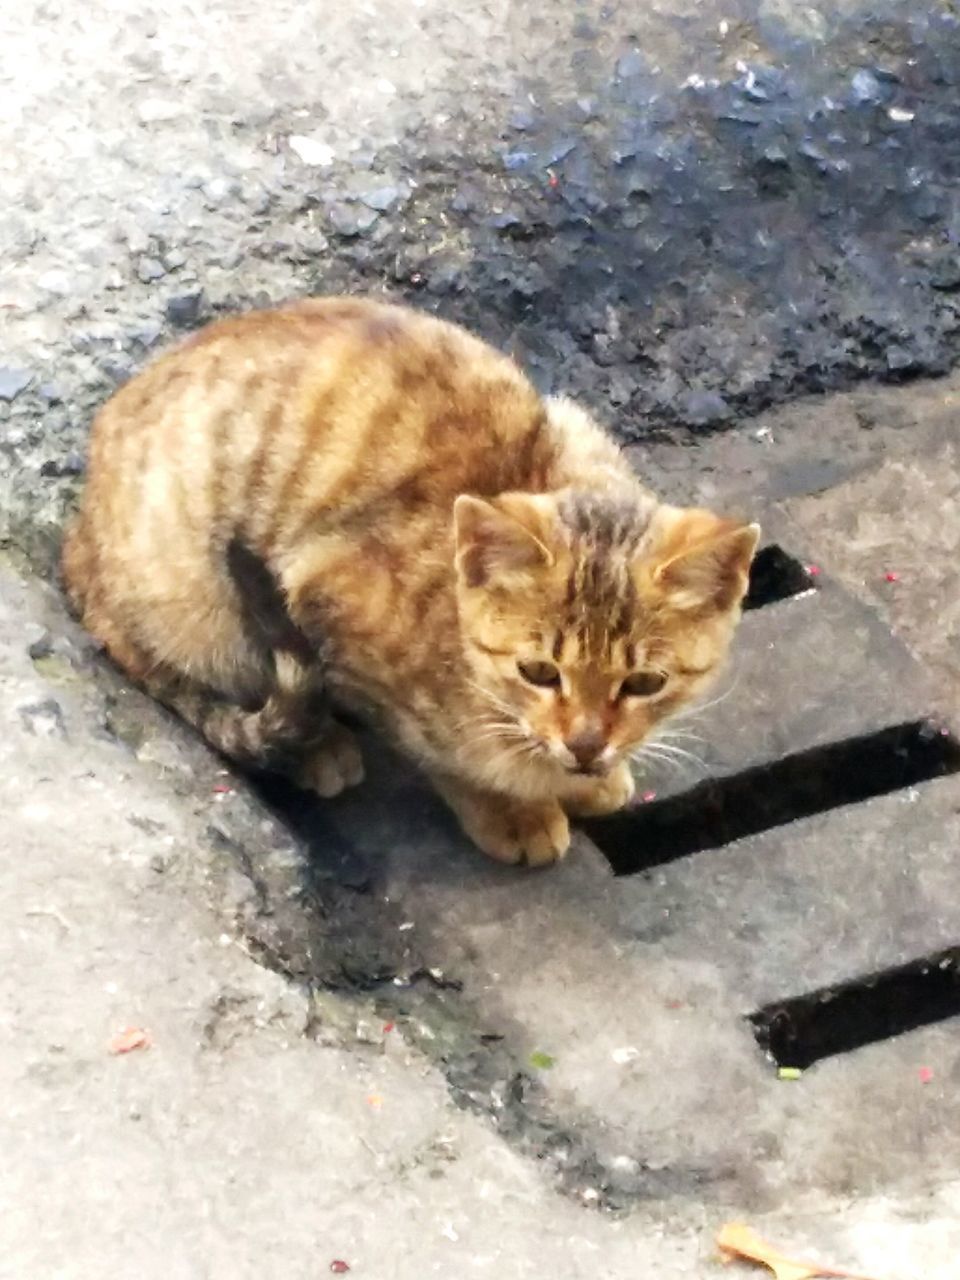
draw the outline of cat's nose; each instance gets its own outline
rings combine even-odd
[[[580,769],[588,769],[595,764],[605,749],[606,744],[604,734],[599,728],[591,727],[577,733],[565,741],[565,745]]]

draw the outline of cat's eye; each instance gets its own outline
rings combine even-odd
[[[561,683],[560,674],[556,666],[550,662],[533,660],[535,661],[522,661],[518,663],[518,671],[522,678],[528,683],[537,687],[546,688],[559,688]]]
[[[648,698],[663,690],[667,680],[667,675],[662,671],[650,669],[635,672],[625,678],[620,687],[620,696]]]

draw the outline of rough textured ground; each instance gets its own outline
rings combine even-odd
[[[754,509],[783,498],[813,555],[898,631],[943,692],[959,688],[948,554],[956,545],[954,381],[897,384],[955,359],[960,261],[955,193],[960,27],[952,4],[887,2],[800,6],[768,0],[604,4],[371,0],[361,5],[46,0],[0,13],[0,535],[16,558],[0,566],[0,848],[0,1149],[0,1276],[86,1278],[92,1275],[314,1277],[341,1257],[360,1275],[702,1277],[716,1274],[711,1241],[722,1216],[743,1213],[785,1242],[881,1277],[953,1280],[960,1244],[951,1151],[917,1106],[916,1061],[936,1063],[930,1112],[950,1129],[955,1023],[871,1051],[832,1072],[849,1104],[835,1116],[830,1070],[811,1076],[785,1105],[798,1146],[749,1115],[737,1150],[737,1117],[765,1087],[759,1052],[733,1093],[703,1075],[664,1083],[672,1104],[688,1090],[694,1144],[737,1151],[713,1181],[660,1162],[657,1142],[623,1146],[628,1127],[606,1122],[588,1036],[545,1082],[530,1065],[530,1026],[565,1026],[565,986],[497,916],[407,928],[417,913],[416,871],[451,842],[429,803],[397,814],[392,897],[336,825],[315,818],[301,844],[185,732],[102,669],[46,588],[21,573],[48,569],[81,469],[93,409],[161,343],[226,308],[330,289],[387,291],[471,324],[524,359],[542,385],[582,395],[636,448],[638,465],[669,494]],[[619,946],[572,912],[588,860],[533,891],[464,869],[463,883],[550,932],[549,902],[566,900],[571,953],[609,966],[593,1016],[616,1041]],[[628,1107],[657,1118],[655,1045],[684,1044],[675,1013],[658,1012]],[[681,886],[680,934],[719,882],[731,902],[745,886],[719,864]],[[790,1160],[835,1138],[836,1157],[812,1190],[790,1197]],[[503,938],[505,961],[531,963],[512,1007],[484,966]],[[154,1046],[121,1058],[106,1052],[111,1036],[128,1024],[147,1026]],[[721,989],[711,957],[685,969],[700,1002]],[[642,921],[647,937],[653,972],[670,950],[662,923]],[[734,943],[763,970],[763,945],[745,916]],[[466,855],[461,848],[429,900],[452,900]],[[763,1163],[777,1163],[777,1191],[742,1192]],[[641,979],[630,1018],[649,1005],[657,984]],[[909,1132],[886,1133],[883,1115],[909,1112]],[[419,830],[437,843],[403,864]],[[879,562],[900,569],[902,583],[880,582]],[[923,934],[905,896],[898,917]],[[792,401],[798,391],[854,390]],[[896,847],[878,848],[889,876]]]
[[[543,385],[568,387],[603,409],[627,439],[664,427],[704,430],[800,390],[839,386],[870,373],[893,378],[945,369],[954,356],[960,265],[955,197],[960,25],[950,3],[891,0],[798,7],[769,0],[557,5],[372,2],[358,6],[214,4],[49,0],[4,8],[0,152],[6,204],[0,222],[2,337],[0,372],[6,524],[49,525],[79,461],[90,410],[165,337],[221,308],[319,290],[388,290],[469,322],[523,356]]]
[[[486,1068],[477,1025],[454,992],[438,1003],[430,997],[448,975],[422,975],[417,933],[426,933],[429,962],[443,923],[408,932],[403,912],[424,910],[414,891],[393,902],[352,888],[328,843],[318,879],[284,829],[192,736],[103,668],[50,591],[0,565],[0,798],[4,819],[0,891],[0,1125],[2,1276],[78,1280],[106,1273],[164,1277],[313,1277],[342,1259],[359,1275],[411,1280],[427,1275],[631,1277],[708,1280],[719,1272],[712,1244],[719,1222],[737,1212],[784,1244],[897,1280],[951,1280],[959,1246],[956,1184],[927,1172],[922,1152],[935,1135],[918,1133],[908,1188],[885,1185],[885,1136],[870,1106],[858,1117],[856,1068],[847,1075],[851,1107],[843,1122],[868,1148],[847,1148],[879,1183],[874,1189],[786,1196],[776,1208],[764,1197],[720,1205],[708,1184],[702,1195],[656,1162],[656,1149],[632,1152],[613,1128],[607,1135],[607,1185],[590,1178],[589,1154],[550,1107],[538,1111],[537,1086],[494,1045]],[[917,1090],[914,1061],[948,1062],[951,1040],[936,1033],[867,1068],[876,1091]],[[717,1099],[693,1126],[703,1137],[737,1131],[743,1096]],[[111,1039],[129,1025],[147,1030],[153,1043],[124,1057],[109,1053]],[[558,1032],[564,1019],[564,987],[546,982],[537,1001]],[[816,1084],[791,1109],[811,1139],[830,1131],[803,1110],[816,1105]],[[598,1209],[614,1168],[627,1216]],[[625,1034],[613,999],[605,1002],[608,1043]],[[290,955],[306,957],[313,978],[276,972]],[[754,1158],[771,1152],[746,1145],[739,1156],[747,1183]],[[952,1097],[948,1080],[937,1078],[935,1112]],[[573,1180],[565,1180],[553,1155],[568,1149]],[[650,1023],[651,1045],[663,1042],[663,1014]],[[843,1181],[842,1148],[832,1174]]]
[[[259,858],[299,871],[289,839],[228,784],[203,748],[142,702],[136,750],[116,736],[115,685],[93,682],[82,642],[50,602],[0,565],[0,709],[6,729],[0,752],[0,793],[4,822],[0,893],[0,1222],[0,1275],[15,1280],[87,1280],[91,1276],[308,1278],[326,1274],[333,1259],[347,1260],[357,1274],[410,1280],[427,1275],[594,1276],[635,1274],[638,1265],[666,1278],[696,1275],[710,1239],[690,1225],[665,1242],[661,1227],[617,1224],[557,1197],[534,1167],[498,1140],[486,1124],[453,1106],[439,1072],[385,1024],[369,999],[324,997],[252,963],[242,925],[254,889],[212,834],[231,824],[258,842]],[[147,1029],[153,1045],[122,1057],[107,1051],[113,1036],[130,1025]]]

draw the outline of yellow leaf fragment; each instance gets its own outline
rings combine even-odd
[[[817,1280],[822,1277],[850,1280],[871,1280],[871,1278],[843,1269],[788,1258],[762,1239],[747,1225],[736,1223],[727,1223],[721,1229],[716,1243],[728,1262],[736,1258],[752,1261],[769,1268],[776,1280]]]

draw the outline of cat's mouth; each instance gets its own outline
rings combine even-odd
[[[598,762],[590,765],[583,765],[569,766],[566,771],[574,776],[597,778],[606,776],[610,772],[612,765],[604,763],[602,764]]]

